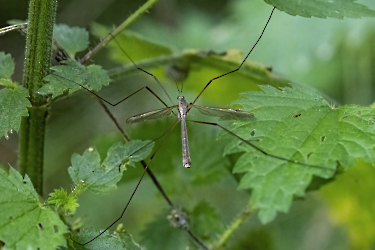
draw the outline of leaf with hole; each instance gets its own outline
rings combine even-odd
[[[27,107],[31,107],[31,102],[27,99],[29,95],[27,90],[23,87],[11,82],[10,80],[0,79],[0,84],[9,84],[10,87],[4,88],[0,90],[0,135],[3,136],[8,137],[8,132],[12,133],[14,131],[19,131],[22,116],[28,116],[28,111]]]
[[[370,108],[352,105],[343,106],[338,108],[331,107],[321,96],[314,91],[293,84],[293,88],[284,88],[280,90],[269,86],[261,86],[263,92],[248,92],[241,94],[242,98],[234,103],[255,114],[256,119],[245,121],[235,121],[231,129],[235,133],[246,140],[260,140],[251,142],[256,146],[267,151],[267,153],[314,166],[304,166],[267,156],[235,138],[226,148],[225,153],[244,152],[235,165],[232,173],[243,173],[239,186],[242,189],[252,189],[252,195],[250,201],[251,207],[259,209],[259,218],[264,223],[271,221],[275,218],[277,211],[287,212],[290,206],[294,196],[303,196],[306,189],[314,176],[326,179],[331,178],[335,174],[337,163],[345,170],[354,165],[357,159],[361,159],[368,163],[375,164],[375,122],[375,110]]]
[[[0,241],[5,243],[4,249],[35,249],[46,250],[55,249],[59,246],[66,246],[66,241],[64,234],[68,233],[68,227],[62,222],[57,214],[53,210],[39,202],[39,197],[27,175],[23,178],[18,172],[11,167],[8,174],[2,169],[0,169],[0,191],[2,194],[0,197]]]

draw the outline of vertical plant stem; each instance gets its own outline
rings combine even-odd
[[[228,240],[233,234],[246,220],[251,214],[251,210],[248,208],[247,208],[242,212],[237,216],[237,217],[228,227],[220,237],[218,241],[214,246],[212,249],[213,250],[218,250],[222,248]]]
[[[26,42],[24,72],[24,87],[28,89],[32,106],[29,110],[29,116],[22,118],[20,138],[20,170],[21,174],[28,174],[35,188],[41,196],[43,193],[43,170],[44,150],[46,123],[48,112],[47,105],[47,99],[41,95],[37,94],[37,90],[43,86],[43,78],[48,74],[50,65],[53,33],[53,27],[55,19],[57,2],[56,0],[30,0],[29,5],[28,22],[29,20]]]

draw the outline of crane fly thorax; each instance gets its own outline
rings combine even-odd
[[[184,96],[179,95],[178,98],[177,96],[179,107],[178,106],[179,114],[178,116],[179,118],[180,119],[185,116],[186,116],[188,107],[188,104],[185,99]]]

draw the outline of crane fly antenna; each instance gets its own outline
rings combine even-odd
[[[158,79],[154,75],[150,73],[145,70],[144,70],[136,65],[136,64],[130,57],[126,52],[121,46],[114,36],[110,32],[110,36],[112,36],[114,40],[120,49],[133,64],[137,69],[151,76],[152,76],[162,89],[163,91],[171,102],[172,104],[173,102],[171,98],[163,86]]]
[[[237,71],[240,69],[247,59],[258,43],[262,37],[271,19],[273,13],[276,7],[273,7],[273,8],[264,28],[256,42],[251,49],[242,62],[238,68],[236,69],[221,75],[210,80],[198,95],[192,103],[193,104],[194,104],[204,91],[213,81],[222,77],[228,75]]]
[[[184,73],[182,79],[182,83],[181,92],[179,93],[182,93],[183,89],[183,81],[185,77],[186,73]]]
[[[169,76],[172,78],[176,85],[178,92],[181,93],[179,89],[178,84],[174,76],[172,76],[174,75],[170,73],[172,72],[167,71]]]
[[[175,78],[170,74],[174,81],[176,85],[176,87],[179,93],[181,94],[182,92],[182,88],[180,92],[178,85],[178,84]]]

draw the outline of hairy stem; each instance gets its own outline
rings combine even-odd
[[[30,0],[29,5],[28,21],[29,21],[26,41],[24,71],[24,87],[28,89],[32,106],[29,110],[29,116],[23,118],[21,124],[20,147],[20,170],[21,174],[28,174],[35,188],[41,196],[43,193],[43,171],[44,153],[45,133],[48,111],[46,107],[47,99],[41,95],[37,94],[37,90],[43,86],[43,79],[49,72],[51,57],[53,31],[53,27],[55,20],[57,2],[54,0]]]
[[[242,212],[237,216],[237,217],[228,227],[220,237],[217,243],[216,243],[212,249],[213,250],[218,250],[222,248],[228,240],[234,233],[246,220],[251,214],[251,210],[248,208],[247,208]]]

